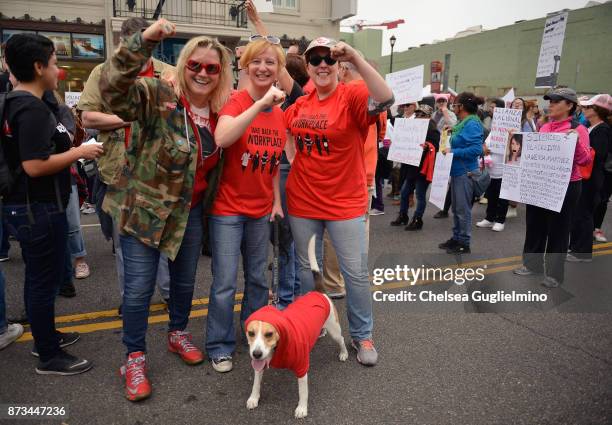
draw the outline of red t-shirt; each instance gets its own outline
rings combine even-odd
[[[252,320],[264,321],[273,325],[278,332],[280,338],[278,342],[270,365],[275,368],[292,370],[299,379],[309,371],[309,359],[310,353],[318,339],[321,330],[330,313],[330,304],[326,297],[318,292],[311,292],[298,298],[285,309],[281,311],[272,306],[266,306],[253,313],[245,323],[245,329]]]
[[[318,99],[316,91],[300,98],[285,113],[286,124],[294,138],[297,152],[286,185],[288,210],[290,215],[305,218],[327,220],[344,220],[356,218],[365,214],[368,202],[364,156],[364,144],[371,124],[375,123],[377,115],[368,115],[368,90],[366,84],[340,84],[331,96],[323,100]]]
[[[282,110],[276,105],[268,112],[262,112],[257,115],[240,139],[224,150],[225,161],[217,195],[212,210],[212,214],[224,216],[242,215],[253,218],[260,218],[271,213],[273,202],[273,177],[278,171],[280,161],[286,140],[286,131]],[[246,89],[234,93],[220,112],[219,116],[227,115],[236,117],[253,105],[254,102]]]

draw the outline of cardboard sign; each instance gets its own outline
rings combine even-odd
[[[419,166],[423,153],[423,145],[425,142],[430,119],[414,119],[396,118],[393,133],[393,138],[388,157],[389,160],[415,166]]]
[[[449,153],[445,155],[439,151],[436,156],[434,172],[431,187],[429,201],[440,209],[444,209],[444,204],[448,187],[452,162],[453,158],[453,154]]]
[[[399,105],[417,102],[423,98],[424,65],[419,65],[419,66],[385,75],[387,83],[394,93],[395,99],[395,105]]]

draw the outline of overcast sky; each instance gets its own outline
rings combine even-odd
[[[585,7],[587,0],[445,0],[358,0],[358,15],[350,20],[361,19],[372,21],[377,23],[402,18],[407,22],[394,30],[384,31],[383,40],[383,54],[390,53],[389,38],[394,34],[397,39],[394,51],[400,51],[425,43],[430,43],[437,39],[443,39],[452,37],[458,32],[472,26],[481,25],[486,29],[491,29],[512,24],[519,20],[528,20],[540,18],[551,12],[558,11],[565,8],[574,9]],[[350,31],[342,26],[341,31]]]

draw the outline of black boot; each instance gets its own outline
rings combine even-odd
[[[395,220],[390,223],[392,227],[393,226],[400,226],[408,224],[409,218],[407,214],[408,213],[402,213],[400,212],[396,220]]]
[[[423,226],[423,222],[421,217],[413,217],[413,218],[409,225],[405,227],[406,232],[407,231],[414,231],[421,230]]]
[[[60,288],[59,295],[67,298],[71,298],[76,296],[76,290],[73,282],[69,282],[71,283],[66,283],[61,286]]]

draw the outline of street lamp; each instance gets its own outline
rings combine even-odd
[[[455,91],[457,91],[457,87],[459,76],[458,74],[455,74],[454,79],[454,84],[455,82],[454,87]]]
[[[393,56],[394,46],[396,42],[396,38],[393,34],[389,39],[391,48],[390,63],[390,73],[394,72],[393,71]]]

